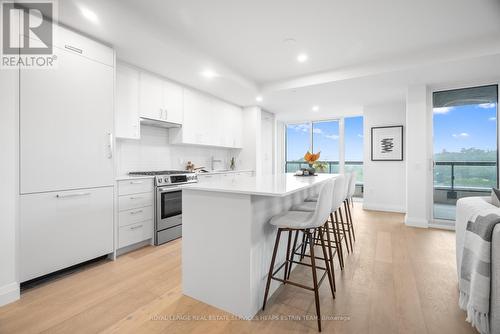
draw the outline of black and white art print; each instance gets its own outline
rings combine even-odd
[[[371,127],[371,161],[403,161],[403,126],[386,126],[382,127]]]

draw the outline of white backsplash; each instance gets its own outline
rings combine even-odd
[[[228,169],[231,157],[236,156],[236,164],[238,167],[238,160],[237,156],[240,150],[234,149],[230,149],[181,145],[170,145],[168,139],[168,129],[148,126],[141,126],[141,140],[118,139],[116,144],[117,164],[117,176],[124,175],[131,171],[144,171],[176,169],[184,170],[186,165],[187,161],[192,161],[197,167],[203,166],[210,170],[212,156],[217,160],[221,160],[222,162],[215,162],[214,169]]]

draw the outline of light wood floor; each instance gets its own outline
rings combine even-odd
[[[302,320],[301,317],[315,314],[314,298],[311,292],[288,285],[281,288],[270,300],[265,312],[259,314],[257,320],[247,321],[233,319],[224,312],[182,295],[181,278],[181,240],[158,247],[147,247],[120,257],[116,262],[103,261],[74,274],[25,291],[20,301],[0,308],[0,333],[204,333],[317,333],[316,320]],[[441,230],[408,228],[402,223],[404,215],[364,211],[357,205],[354,215],[357,239],[354,253],[346,257],[346,268],[342,273],[337,269],[337,298],[333,301],[326,279],[320,290],[322,316],[337,316],[337,320],[323,320],[323,331],[329,333],[475,333],[465,321],[465,314],[458,309],[453,232]],[[308,267],[299,267],[291,275],[310,282],[310,273]],[[268,320],[274,316],[292,316],[292,320]],[[207,321],[209,316],[219,318]]]

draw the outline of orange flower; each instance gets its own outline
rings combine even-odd
[[[304,156],[304,160],[310,164],[314,163],[316,161],[320,158],[320,152],[319,152],[315,154],[308,151],[307,152]]]

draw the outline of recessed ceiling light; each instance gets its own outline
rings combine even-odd
[[[202,72],[201,71],[201,75],[205,77],[206,78],[210,79],[218,76],[218,74],[214,71],[210,69],[207,69]]]
[[[259,96],[256,97],[256,101],[258,102],[262,102],[263,101],[263,97],[259,95]]]
[[[297,56],[297,61],[301,63],[303,63],[307,61],[308,59],[308,55],[304,53],[302,53]]]
[[[99,20],[97,14],[89,9],[84,7],[80,7],[81,14],[88,20],[92,22],[93,23],[98,23]]]
[[[315,111],[313,112],[319,111],[319,106],[316,105],[312,107],[312,111]]]

